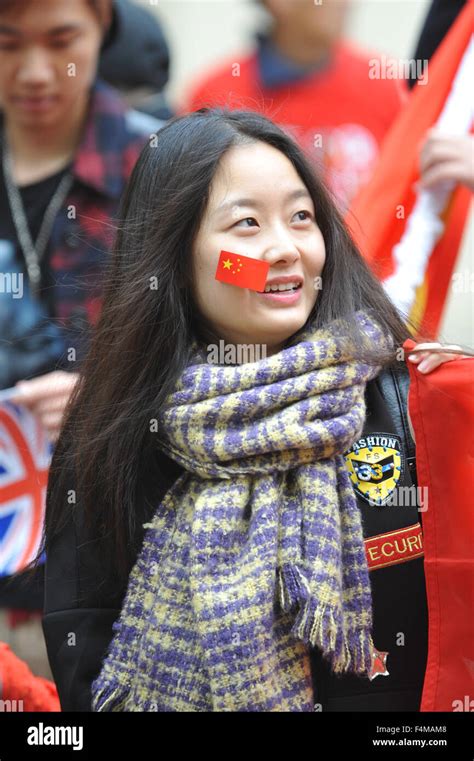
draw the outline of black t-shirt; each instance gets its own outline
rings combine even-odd
[[[41,261],[42,280],[39,298],[34,298],[29,291],[24,256],[19,244],[7,194],[3,170],[1,166],[2,153],[0,148],[0,272],[11,275],[13,285],[6,285],[0,289],[0,388],[10,387],[20,380],[34,377],[51,371],[59,367],[64,351],[64,341],[60,327],[54,321],[52,307],[52,293],[53,285],[48,265],[50,249],[47,245]],[[68,166],[49,177],[19,189],[32,240],[36,241],[46,209]],[[21,292],[18,286],[20,274],[22,278]]]
[[[19,380],[38,376],[56,369],[63,347],[60,331],[51,319],[51,285],[48,264],[49,246],[45,250],[42,262],[42,283],[39,307],[32,301],[27,291],[28,283],[23,255],[20,249],[7,195],[2,167],[2,155],[0,142],[0,272],[4,275],[13,272],[23,273],[23,296],[15,299],[6,288],[0,289],[0,388],[6,388],[14,385]],[[0,577],[0,607],[42,609],[44,593],[43,571],[41,567],[31,581],[23,574],[13,577]],[[35,241],[42,223],[44,214],[53,194],[66,171],[67,167],[47,178],[19,189],[28,221],[31,238]]]

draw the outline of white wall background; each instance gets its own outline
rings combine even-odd
[[[179,101],[197,76],[234,51],[241,55],[251,48],[253,32],[265,23],[265,13],[251,0],[135,0],[157,14],[163,26],[171,51],[171,75],[167,93],[172,106]],[[353,0],[347,31],[347,36],[355,42],[391,56],[411,58],[430,0]],[[468,287],[462,292],[455,292],[451,289],[441,327],[440,339],[447,342],[463,343],[474,348],[474,295]],[[466,273],[466,283],[473,270],[474,226],[472,216],[456,266],[456,272]]]

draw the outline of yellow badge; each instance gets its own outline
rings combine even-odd
[[[401,442],[399,437],[393,434],[381,433],[373,433],[357,440],[345,454],[345,458],[352,483],[357,494],[371,505],[380,506],[387,503],[399,481],[402,471]]]

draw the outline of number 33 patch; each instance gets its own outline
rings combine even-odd
[[[352,483],[357,494],[371,505],[384,505],[390,498],[399,481],[403,471],[401,441],[397,435],[385,433],[373,433],[357,440],[345,454],[345,458]]]

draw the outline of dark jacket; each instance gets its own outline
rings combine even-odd
[[[424,22],[416,47],[413,57],[415,61],[424,61],[428,62],[432,57],[455,21],[457,17],[464,7],[466,0],[433,0]],[[410,89],[414,86],[417,80],[417,76],[411,76],[407,82]]]
[[[169,48],[164,33],[157,15],[129,0],[114,0],[113,5],[112,24],[102,49],[99,65],[99,76],[115,87],[130,89],[147,86],[161,91],[166,85],[169,78]]]
[[[48,556],[46,564],[44,617],[42,621],[50,664],[57,686],[63,711],[90,711],[90,685],[99,672],[104,655],[112,636],[112,624],[119,615],[126,588],[97,589],[97,559],[92,542],[85,543],[79,515],[75,524],[70,523]],[[351,704],[350,710],[389,710],[402,707],[418,710],[426,657],[426,607],[422,558],[413,553],[403,553],[403,543],[399,541],[400,556],[393,564],[390,554],[385,564],[372,570],[375,631],[374,641],[378,649],[388,651],[389,677],[379,676],[372,681],[355,677],[344,677],[344,683],[324,671],[324,666],[316,650],[311,651],[316,703],[321,703],[323,710],[344,710]],[[376,477],[386,468],[381,480],[387,493],[387,483],[411,484],[410,468],[414,474],[414,447],[409,433],[405,410],[408,375],[404,371],[398,383],[394,383],[392,372],[384,371],[378,378],[368,383],[366,392],[367,412],[363,436],[382,435],[390,437],[379,466],[374,471]],[[414,507],[371,506],[358,495],[366,538],[416,525],[420,515]],[[178,465],[161,454],[160,471],[163,495],[181,471]],[[363,476],[353,484],[360,491],[368,480],[362,447],[352,463],[352,480],[358,471]],[[405,646],[395,646],[394,639],[400,631],[405,634]],[[143,513],[144,522],[151,517]]]
[[[139,91],[144,88],[153,95],[143,98],[141,102],[135,99],[135,108],[161,120],[169,120],[173,115],[164,91],[169,78],[170,60],[169,46],[157,15],[129,0],[114,0],[112,24],[103,46],[99,66],[99,76],[107,82],[122,91],[127,92]]]
[[[406,399],[408,388],[408,374],[406,369],[397,382],[392,372],[384,372],[366,386],[367,413],[362,438],[351,448],[352,466],[348,462],[362,517],[363,529],[368,556],[373,603],[373,638],[376,649],[386,654],[386,670],[381,659],[378,665],[381,672],[388,671],[387,676],[380,673],[372,679],[353,675],[334,675],[318,650],[312,650],[311,661],[316,705],[323,711],[419,711],[426,665],[428,638],[428,621],[425,583],[422,532],[422,513],[416,487],[415,447],[409,431],[406,410]],[[391,495],[386,494],[393,485],[392,473],[396,477],[397,485]],[[381,504],[374,503],[379,487],[381,492]],[[400,446],[400,455],[395,453]]]

